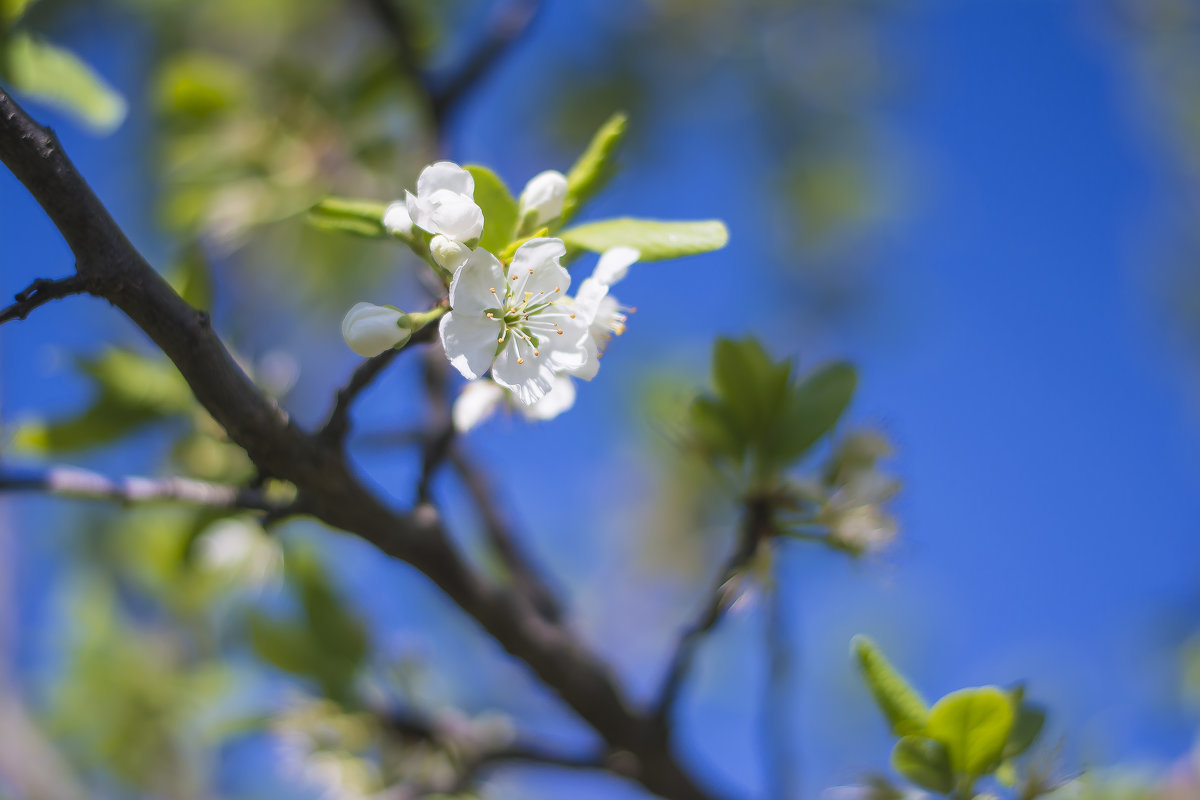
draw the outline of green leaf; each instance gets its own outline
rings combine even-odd
[[[13,23],[20,19],[24,14],[26,10],[35,0],[0,0],[0,29]]]
[[[618,112],[608,119],[595,134],[585,151],[567,173],[567,194],[561,219],[564,223],[573,216],[580,206],[601,190],[615,171],[615,153],[625,134],[627,123],[625,114]]]
[[[464,167],[474,178],[474,200],[483,212],[485,222],[482,236],[478,246],[493,253],[500,252],[513,238],[517,222],[517,203],[504,183],[495,173],[485,167],[477,165],[468,165]]]
[[[250,89],[254,84],[252,77],[232,61],[213,54],[191,52],[174,56],[164,63],[155,82],[154,95],[158,109],[169,117],[187,120],[191,122],[207,120],[232,109],[246,104]]]
[[[938,741],[919,736],[909,736],[902,737],[896,744],[891,755],[891,762],[894,769],[910,781],[922,788],[941,794],[947,794],[954,788],[954,774],[946,748]]]
[[[314,559],[303,559],[296,569],[300,598],[313,640],[325,651],[336,665],[336,671],[353,675],[369,651],[369,641],[365,625],[348,610]]]
[[[558,234],[569,248],[601,252],[619,246],[628,246],[638,250],[642,261],[660,260],[713,251],[724,247],[728,240],[728,233],[724,224],[718,220],[696,221],[663,221],[628,218],[616,218],[569,228]]]
[[[930,711],[926,734],[944,744],[949,752],[952,766],[958,772],[972,776],[983,775],[995,769],[1000,761],[1014,723],[1014,713],[1009,696],[999,688],[990,686],[953,692],[939,700]]]
[[[4,69],[13,87],[31,96],[75,114],[87,125],[100,132],[111,132],[123,121],[127,110],[125,99],[71,52],[22,33],[11,35],[5,45]]]
[[[890,664],[872,640],[865,636],[859,635],[852,640],[852,648],[857,657],[862,674],[878,706],[890,724],[892,732],[899,736],[922,733],[927,726],[929,712],[926,702]]]
[[[832,431],[853,398],[857,381],[856,372],[852,366],[842,361],[823,366],[805,378],[792,392],[785,411],[782,429],[774,439],[776,456],[784,463],[794,461],[804,454],[823,437]]]
[[[713,384],[742,441],[743,448],[762,448],[765,444],[765,436],[777,418],[785,397],[791,373],[791,361],[775,363],[755,339],[733,340],[721,338],[715,343],[713,355]]]
[[[275,621],[255,611],[251,611],[248,619],[251,647],[259,658],[286,672],[297,675],[309,675],[311,667],[310,651],[307,633],[293,624]]]
[[[390,237],[382,222],[387,205],[377,201],[327,197],[320,201],[309,210],[307,220],[310,225],[320,229],[367,237]]]
[[[1046,710],[1040,707],[1030,704],[1021,704],[1017,709],[1014,723],[1003,753],[1004,758],[1009,759],[1020,755],[1026,751],[1032,746],[1043,729],[1046,719]]]

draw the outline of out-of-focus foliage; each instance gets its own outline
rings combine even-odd
[[[978,793],[981,782],[993,792],[1009,792],[1013,798],[1028,800],[1047,795],[1059,787],[1043,767],[1024,756],[1037,741],[1045,721],[1044,709],[1025,700],[1024,687],[1007,690],[994,686],[964,689],[947,694],[929,708],[901,674],[896,671],[870,639],[856,636],[852,646],[863,677],[897,740],[892,753],[892,769],[923,790],[958,799],[995,797],[999,795]],[[886,790],[905,796],[901,791],[886,785]]]

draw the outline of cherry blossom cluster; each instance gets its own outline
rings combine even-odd
[[[629,247],[616,247],[602,254],[592,275],[571,296],[571,277],[561,262],[567,251],[562,239],[539,235],[524,239],[506,259],[478,246],[486,224],[482,210],[474,199],[475,182],[471,173],[454,163],[441,161],[425,168],[418,177],[416,194],[407,191],[405,200],[389,205],[382,224],[392,235],[417,241],[419,231],[428,235],[428,258],[449,277],[449,309],[440,320],[439,335],[449,362],[470,381],[453,408],[454,423],[461,430],[469,429],[506,403],[532,419],[549,419],[571,407],[575,397],[574,377],[590,381],[598,371],[599,359],[612,335],[623,333],[628,310],[610,294],[610,287],[623,278],[640,254]],[[388,307],[359,302],[343,320],[342,335],[355,352],[368,357],[403,344],[426,319]],[[564,174],[548,170],[532,178],[517,199],[520,230],[537,230],[561,217],[569,188]]]

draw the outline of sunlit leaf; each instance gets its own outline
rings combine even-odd
[[[375,201],[328,197],[319,202],[308,211],[308,223],[321,229],[369,237],[389,237],[382,221],[388,205]]]
[[[72,113],[98,132],[110,132],[120,125],[126,115],[126,104],[122,96],[82,61],[69,51],[22,33],[12,34],[5,43],[3,56],[5,73],[12,86],[28,95]]]
[[[958,690],[942,698],[930,710],[926,734],[945,745],[950,755],[951,763],[956,771],[970,775],[981,775],[997,768],[1014,723],[1014,714],[1011,701],[1007,694],[996,686]]]
[[[615,153],[625,134],[627,122],[625,114],[618,112],[608,119],[595,134],[584,152],[567,173],[568,190],[561,221],[565,222],[575,214],[579,207],[602,189],[615,171]]]
[[[474,178],[474,200],[483,212],[485,223],[479,246],[493,253],[499,252],[512,240],[517,222],[517,203],[504,183],[493,171],[478,165],[468,165],[464,167]]]
[[[860,634],[852,639],[852,648],[857,658],[861,672],[878,706],[890,724],[893,733],[897,735],[920,734],[925,730],[929,717],[928,705],[921,697],[894,668],[871,639]]]
[[[728,233],[724,224],[718,220],[695,221],[664,221],[628,218],[617,218],[582,225],[564,230],[558,234],[569,248],[603,252],[616,246],[627,246],[638,250],[642,261],[661,260],[708,252],[724,247],[728,240]]]

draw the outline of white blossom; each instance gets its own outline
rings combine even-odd
[[[406,316],[396,309],[360,302],[351,308],[344,318],[342,324],[342,335],[349,346],[357,353],[365,357],[372,357],[407,341],[412,331],[406,326],[402,327],[401,322]]]
[[[227,518],[214,523],[204,530],[197,542],[200,563],[207,569],[253,587],[263,587],[272,583],[282,574],[283,556],[277,539],[264,532],[260,526],[241,519]]]
[[[509,389],[521,405],[533,405],[549,392],[556,374],[582,368],[588,359],[586,340],[590,339],[586,322],[571,303],[564,302],[571,277],[558,261],[566,252],[561,239],[533,238],[519,247],[507,269],[492,255],[483,249],[473,250],[465,263],[456,270],[450,288],[450,310],[440,323],[441,340],[449,360],[466,378],[474,380],[489,370],[497,384]]]
[[[616,247],[605,252],[599,259],[591,277],[584,281],[574,299],[576,310],[588,326],[588,337],[585,343],[588,358],[581,367],[570,370],[571,374],[589,381],[596,375],[599,368],[599,360],[613,334],[620,335],[624,332],[627,315],[632,309],[620,305],[609,292],[611,286],[625,277],[629,268],[639,257],[639,251],[629,247]]]
[[[561,216],[566,198],[568,187],[566,176],[556,170],[547,170],[536,175],[527,183],[518,200],[518,219],[524,221],[529,217],[534,228]]]
[[[418,178],[416,196],[406,191],[406,207],[414,225],[432,234],[440,234],[455,242],[465,242],[479,238],[483,230],[484,220],[482,209],[473,201],[474,181],[471,174],[454,163],[444,161],[435,163],[425,168]]]
[[[408,236],[412,234],[413,220],[409,213],[406,202],[397,201],[388,205],[382,218],[382,223],[386,231],[393,235]]]

